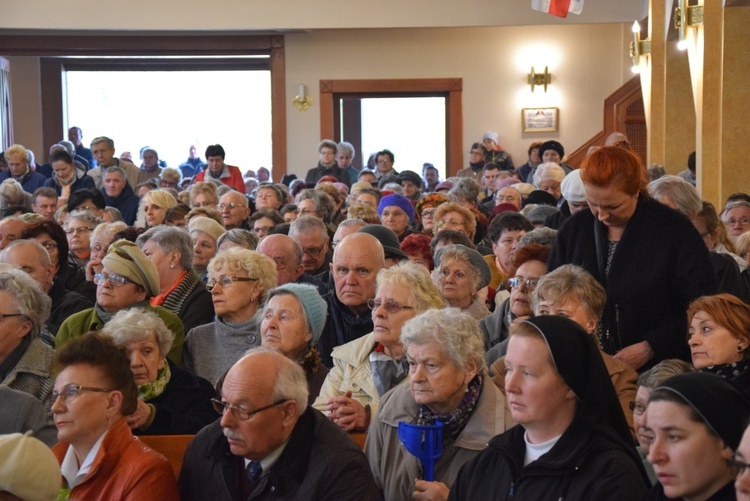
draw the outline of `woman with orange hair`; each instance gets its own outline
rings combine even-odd
[[[688,361],[689,354],[683,337],[687,329],[687,309],[690,302],[700,296],[715,293],[717,286],[706,247],[698,233],[687,218],[650,198],[646,190],[648,175],[638,156],[626,147],[612,146],[598,149],[585,159],[581,168],[581,177],[590,211],[582,211],[571,217],[559,231],[549,262],[549,272],[564,264],[577,264],[594,276],[606,289],[607,299],[598,341],[606,352],[627,363],[637,370],[646,369],[664,359],[679,358]]]

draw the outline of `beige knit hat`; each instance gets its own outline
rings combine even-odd
[[[4,491],[14,495],[26,501],[48,501],[56,499],[62,484],[62,480],[59,463],[49,447],[39,440],[30,436],[31,431],[26,434],[16,433],[0,435],[0,491]]]
[[[143,287],[146,291],[149,297],[158,295],[160,291],[160,284],[157,270],[153,264],[137,246],[136,244],[127,240],[121,239],[111,244],[108,253],[102,260],[102,264],[111,272],[122,276]]]
[[[226,232],[225,228],[211,218],[205,217],[193,217],[188,224],[189,234],[196,230],[201,231],[211,236],[214,240],[218,240],[218,238]]]

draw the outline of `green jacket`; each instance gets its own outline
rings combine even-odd
[[[62,323],[55,338],[55,348],[58,349],[66,344],[73,339],[90,331],[99,331],[103,327],[104,323],[98,316],[93,307],[70,316]],[[182,322],[178,316],[162,307],[146,306],[143,309],[156,313],[164,322],[167,328],[175,334],[173,345],[167,357],[180,367],[182,364],[183,345],[185,338],[184,328]]]

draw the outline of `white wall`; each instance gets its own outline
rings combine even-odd
[[[320,138],[319,80],[324,79],[463,78],[464,150],[490,130],[499,131],[503,145],[519,164],[524,162],[528,144],[536,140],[557,139],[571,152],[603,128],[603,100],[631,77],[623,68],[625,45],[622,24],[532,27],[354,30],[327,30],[290,34],[286,38],[287,119],[288,127],[288,170],[299,174],[316,163],[315,147]],[[521,107],[555,106],[560,108],[560,127],[557,133],[521,133]],[[525,80],[532,64],[538,69],[548,65],[553,78],[548,93],[539,88],[532,94]],[[307,112],[299,112],[291,104],[300,83],[304,83],[316,102]]]
[[[264,0],[216,0],[209,2],[202,0],[130,0],[118,2],[102,2],[98,0],[2,0],[2,15],[0,19],[0,29],[85,30],[164,30],[297,30],[343,28],[434,27],[457,26],[489,26],[590,23],[599,22],[630,22],[643,19],[647,14],[648,0],[587,0],[580,15],[570,15],[566,20],[531,10],[531,0],[345,0],[282,0],[271,2]]]

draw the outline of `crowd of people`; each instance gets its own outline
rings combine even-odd
[[[291,173],[274,183],[267,168],[245,172],[227,163],[222,145],[207,146],[204,163],[192,146],[187,163],[171,169],[151,146],[141,149],[141,167],[115,154],[114,141],[102,135],[83,146],[81,129],[72,127],[68,140],[51,147],[48,164],[38,165],[23,145],[11,145],[0,158],[0,382],[0,491],[25,499],[449,499],[671,499],[704,500],[750,499],[750,323],[750,194],[734,193],[718,211],[694,187],[694,154],[686,174],[667,175],[657,166],[647,169],[622,135],[591,151],[577,170],[565,163],[565,147],[554,140],[530,144],[527,161],[517,168],[493,131],[471,146],[469,165],[443,181],[434,165],[396,171],[394,153],[386,149],[373,154],[363,169],[354,168],[354,146],[325,139],[317,146],[318,162],[301,180]],[[166,459],[133,436],[193,435],[177,479]],[[406,424],[423,433],[418,449],[431,440],[430,455],[409,445],[402,434]],[[367,434],[363,449],[351,438],[351,433]]]

